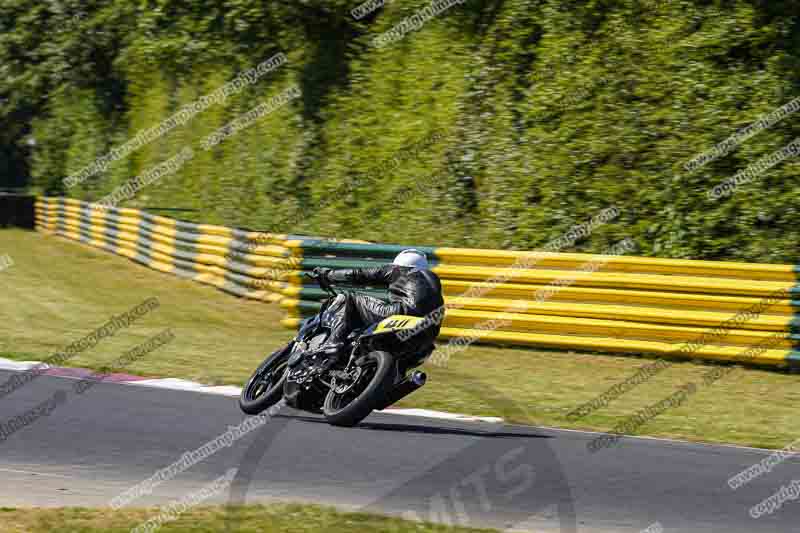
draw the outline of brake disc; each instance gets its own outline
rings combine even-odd
[[[345,384],[337,385],[335,379],[333,382],[334,387],[333,387],[335,394],[343,394],[348,391],[357,383],[361,376],[363,371],[361,367],[355,367],[350,376],[348,376],[348,380]]]

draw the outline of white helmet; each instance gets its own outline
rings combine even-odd
[[[407,249],[398,254],[392,263],[395,265],[420,269],[428,269],[428,262],[424,253],[414,249]]]

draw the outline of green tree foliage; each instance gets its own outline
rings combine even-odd
[[[730,153],[690,173],[683,164],[800,94],[800,1],[605,0],[470,0],[452,7],[393,44],[377,49],[371,40],[428,4],[421,0],[395,1],[357,22],[349,12],[359,1],[147,0],[0,0],[0,121],[0,164],[30,175],[39,191],[96,199],[190,146],[196,154],[179,172],[147,187],[126,206],[189,208],[193,219],[277,231],[426,244],[533,249],[613,205],[622,215],[577,244],[578,251],[600,251],[625,237],[633,237],[644,255],[794,263],[798,240],[799,160],[788,159],[725,199],[709,200],[705,191],[799,136],[798,116],[792,115],[743,143]],[[62,179],[282,50],[289,62],[245,89],[75,187],[65,190]],[[296,83],[303,95],[206,152],[199,145],[208,134]]]

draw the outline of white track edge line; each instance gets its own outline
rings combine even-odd
[[[650,440],[669,443],[705,447],[718,447],[763,452],[770,454],[777,450],[722,443],[707,443],[657,437],[630,435],[618,435],[605,432],[586,430],[580,430],[547,426],[535,426],[512,424],[523,427],[543,429],[559,432],[567,432],[588,435],[614,435],[626,439]],[[118,384],[175,390],[198,392],[233,397],[238,395],[229,394],[223,391],[209,391],[208,388],[217,388],[226,386],[210,386],[177,378],[155,378],[141,381],[114,382]],[[424,418],[439,418],[458,421],[477,421],[497,423],[503,423],[504,419],[497,417],[482,417],[435,411],[430,411],[444,416],[437,416],[405,413],[399,412],[393,413],[390,408],[379,413],[396,414],[400,416],[414,416]],[[22,372],[21,365],[30,365],[28,368],[41,363],[28,361],[20,362],[0,357],[0,370]],[[165,385],[154,384],[156,381],[177,380],[187,384],[196,384],[197,388],[181,387],[172,387]],[[55,376],[62,378],[79,380],[84,378],[72,376]]]

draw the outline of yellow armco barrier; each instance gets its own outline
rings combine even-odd
[[[681,344],[645,340],[620,342],[619,338],[605,337],[590,337],[510,332],[496,330],[492,331],[456,328],[442,328],[439,339],[453,339],[458,338],[471,339],[477,337],[483,341],[496,344],[517,345],[558,349],[567,349],[581,351],[638,354],[649,354],[687,358],[680,350]],[[748,363],[778,366],[786,365],[791,352],[779,349],[769,349],[751,354],[746,353],[746,348],[734,346],[719,346],[710,344],[701,346],[689,355],[688,358]],[[448,353],[445,345],[443,353]]]
[[[512,332],[531,332],[610,337],[634,340],[662,340],[670,342],[687,342],[701,337],[708,328],[656,324],[632,321],[585,318],[569,316],[532,315],[502,312],[482,312],[459,309],[448,309],[443,326],[447,327],[475,329],[495,323],[503,323],[501,330]],[[750,346],[771,338],[776,334],[771,331],[734,329],[726,334],[721,334],[715,342],[725,345]],[[784,331],[786,339],[782,341],[776,339],[775,347],[792,348],[792,341],[788,338],[789,333],[781,329],[777,331]]]
[[[752,280],[795,281],[795,274],[792,265],[760,264],[655,258],[647,257],[615,256],[609,260],[608,256],[574,253],[532,252],[523,252],[473,249],[437,248],[436,255],[444,265],[458,265],[490,266],[496,269],[515,265],[521,268],[541,268],[574,270],[583,264],[600,260],[607,261],[603,268],[605,272],[645,273],[658,274],[674,274],[684,276],[711,276]]]
[[[192,279],[240,296],[267,302],[279,302],[286,284],[280,281],[292,265],[289,261],[290,251],[282,244],[288,239],[286,235],[255,232],[205,224],[192,224],[127,208],[102,208],[79,200],[64,198],[38,198],[36,204],[36,229],[44,233],[59,235],[119,254],[156,270]]]
[[[431,252],[432,270],[439,275],[448,308],[442,330],[442,339],[464,336],[467,343],[478,342],[606,352],[662,355],[673,354],[683,343],[691,357],[727,361],[738,360],[775,365],[795,365],[800,359],[796,349],[800,324],[795,318],[796,268],[790,265],[770,265],[565,253],[510,252],[493,250],[438,248]],[[365,247],[320,245],[299,240],[288,243],[294,256],[300,259],[301,267],[288,277],[281,304],[288,310],[283,325],[296,328],[304,316],[314,312],[323,293],[313,285],[305,285],[301,273],[315,266],[334,267],[359,263],[374,264],[382,258],[389,263],[392,245]],[[741,355],[744,350],[766,343],[753,354]]]
[[[454,345],[440,341],[440,353],[447,354],[473,342],[610,353],[683,357],[782,366],[800,364],[798,345],[800,322],[794,318],[800,302],[794,300],[798,268],[791,265],[758,264],[582,254],[423,247],[442,283],[447,309],[440,340],[461,339]],[[95,209],[89,204],[73,199],[39,198],[36,203],[36,230],[63,236],[128,257],[153,269],[212,285],[235,295],[279,304],[287,313],[281,325],[296,329],[304,317],[316,311],[325,293],[301,275],[317,266],[354,267],[388,263],[401,247],[354,240],[329,241],[184,222],[134,209]]]
[[[717,295],[606,288],[594,288],[567,286],[559,287],[557,291],[551,292],[552,286],[542,284],[490,283],[443,279],[442,285],[445,296],[459,296],[465,294],[479,294],[486,298],[500,298],[526,300],[534,300],[537,294],[548,294],[547,301],[565,301],[591,303],[618,303],[630,305],[638,305],[687,309],[738,311],[758,303],[763,298],[738,296],[723,296]],[[793,308],[788,301],[778,302],[769,308],[765,313],[792,314]]]
[[[477,310],[484,313],[488,311],[502,312],[507,310],[512,312],[542,315],[555,315],[591,318],[603,318],[612,317],[616,320],[664,324],[669,324],[711,327],[722,323],[732,317],[730,312],[687,310],[621,305],[586,304],[544,301],[540,302],[530,301],[449,297],[446,301],[449,306]],[[738,325],[743,329],[774,331],[787,331],[789,326],[786,316],[762,313]]]
[[[790,290],[796,283],[788,281],[762,281],[725,278],[712,278],[693,276],[611,273],[601,269],[595,272],[541,269],[521,269],[439,265],[431,269],[444,279],[454,279],[484,282],[495,279],[504,282],[510,281],[527,283],[550,284],[563,280],[569,280],[572,286],[599,287],[612,287],[628,289],[639,289],[694,293],[733,295],[766,296],[780,289]]]

